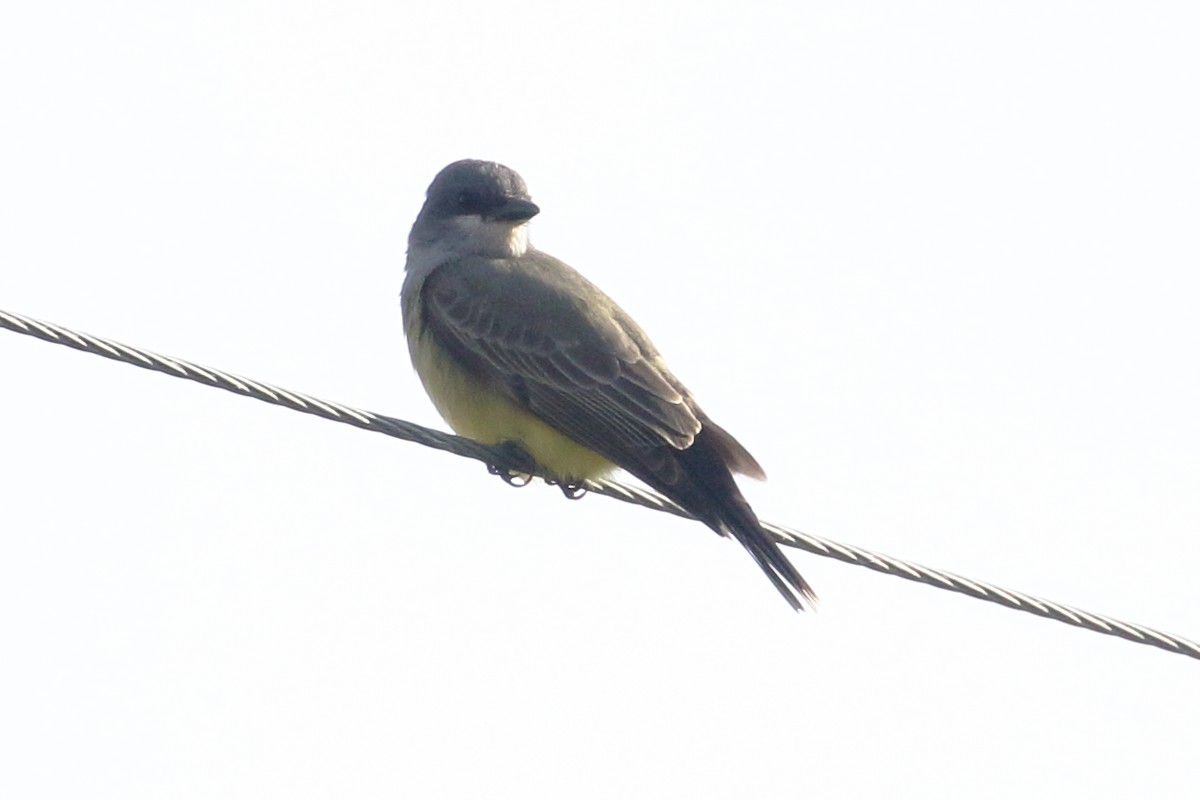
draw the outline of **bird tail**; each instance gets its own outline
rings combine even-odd
[[[733,496],[727,500],[718,524],[707,523],[723,535],[731,535],[748,551],[759,567],[794,610],[801,611],[815,607],[818,601],[817,595],[763,527],[752,509],[735,486]]]
[[[719,534],[731,536],[745,548],[768,578],[793,609],[799,611],[816,607],[817,595],[761,524],[752,508],[745,499],[733,478],[727,456],[729,435],[707,422],[705,429],[698,435],[690,448],[673,453],[678,467],[675,481],[650,481],[652,485],[689,511]]]

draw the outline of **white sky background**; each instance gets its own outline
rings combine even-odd
[[[407,363],[398,304],[406,233],[436,170],[462,156],[498,159],[521,171],[541,207],[532,239],[590,275],[640,321],[708,410],[760,458],[772,480],[745,488],[764,518],[1194,638],[1200,636],[1200,376],[1197,365],[1200,14],[1192,3],[893,3],[738,5],[274,3],[7,4],[0,18],[0,307],[375,411],[442,427]],[[793,558],[824,600],[819,614],[793,615],[741,549],[696,525],[595,497],[569,504],[553,488],[508,489],[478,464],[0,331],[4,415],[0,425],[0,797],[65,797],[1191,797],[1200,742],[1200,663],[798,552]]]

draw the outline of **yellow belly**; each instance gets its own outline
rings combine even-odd
[[[591,479],[602,477],[617,467],[597,453],[577,443],[521,408],[507,397],[470,376],[425,335],[409,336],[409,348],[416,371],[437,410],[455,432],[462,436],[487,444],[495,444],[509,440],[517,442],[547,471],[558,478]]]

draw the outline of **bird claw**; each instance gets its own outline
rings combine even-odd
[[[493,446],[498,463],[487,465],[488,472],[499,477],[509,486],[520,487],[527,486],[538,472],[538,464],[522,446],[518,441],[507,440]],[[547,484],[558,487],[568,499],[576,500],[581,498],[587,491],[582,481],[571,479],[544,478]]]
[[[568,500],[577,500],[581,498],[586,494],[587,490],[585,486],[572,480],[566,480],[546,479],[547,483],[552,486],[557,486]]]
[[[488,465],[487,467],[490,474],[499,476],[507,485],[515,487],[523,487],[529,484],[532,480],[532,476],[528,474],[509,470],[504,470],[494,465]]]
[[[504,441],[494,447],[503,466],[495,464],[487,464],[487,469],[490,474],[499,476],[508,486],[523,487],[531,482],[536,471],[536,463],[530,455],[515,441]]]

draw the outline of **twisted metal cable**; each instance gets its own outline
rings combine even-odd
[[[401,420],[322,400],[174,358],[164,356],[13,313],[0,311],[0,327],[50,342],[177,377],[184,378],[277,405],[481,461],[500,470],[520,472],[525,465],[515,460],[512,452]],[[1200,643],[1137,624],[1125,622],[1017,592],[770,523],[762,523],[780,544],[964,595],[1089,630],[1200,659]],[[691,519],[695,518],[652,490],[605,480],[584,484],[589,491],[651,509]]]

